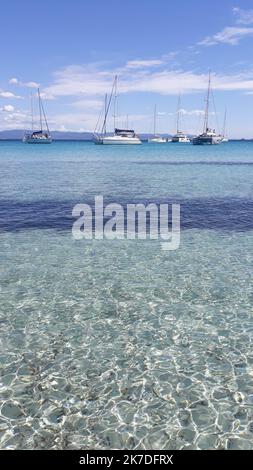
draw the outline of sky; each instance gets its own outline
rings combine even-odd
[[[117,126],[129,125],[138,132],[152,132],[154,107],[157,106],[157,132],[175,133],[178,97],[181,93],[180,129],[193,135],[202,130],[208,75],[210,70],[213,92],[210,110],[210,124],[218,131],[222,131],[225,109],[227,109],[227,133],[230,138],[253,138],[253,0],[214,0],[210,1],[184,0],[175,2],[166,0],[127,0],[123,1],[107,0],[63,0],[59,1],[39,0],[1,0],[0,56],[0,130],[30,128],[31,116],[30,103],[39,85],[50,130],[93,131],[103,106],[105,93],[110,93],[114,76],[118,74]],[[110,112],[108,126],[112,131],[113,121]],[[37,115],[36,99],[34,100],[34,111]]]

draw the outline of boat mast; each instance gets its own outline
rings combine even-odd
[[[116,116],[117,100],[117,75],[115,75],[114,88],[114,130],[116,127]]]
[[[203,132],[207,132],[208,128],[209,110],[210,93],[211,85],[211,79],[210,70],[209,73],[208,88],[207,92],[206,103],[205,113],[204,124],[204,128]]]
[[[104,133],[106,136],[106,128],[107,112],[107,92],[105,95],[105,100],[104,107],[105,105],[104,112],[105,112],[104,117]]]
[[[33,96],[32,93],[30,99],[31,97],[31,123],[32,133],[34,130],[34,119],[33,104]]]
[[[43,103],[41,99],[41,96],[40,98],[40,104],[43,114],[43,115],[45,122],[48,135],[49,133],[49,129],[47,120],[46,115],[44,109]]]
[[[40,121],[40,127],[41,133],[43,129],[42,126],[42,115],[41,102],[40,91],[38,87],[38,95],[39,105]]]
[[[227,114],[227,110],[225,107],[224,119],[223,123],[223,127],[222,136],[225,137],[226,127],[226,120]]]
[[[104,119],[101,131],[102,135],[105,131],[106,133],[106,126],[108,113],[110,108],[112,99],[113,99],[113,95],[115,87],[116,79],[116,75],[115,77],[111,91],[109,98],[109,100],[107,100],[107,95],[106,93],[105,100],[105,110]]]
[[[154,137],[156,134],[156,105],[155,103],[154,110]]]
[[[177,128],[176,133],[178,134],[180,132],[179,127],[180,116],[181,100],[181,95],[180,93],[178,99],[177,114],[177,126],[176,126]]]

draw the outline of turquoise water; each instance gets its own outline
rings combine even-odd
[[[253,170],[253,144],[232,142],[212,147],[197,147],[189,145],[144,145],[136,147],[104,147],[82,142],[61,142],[46,146],[30,146],[14,142],[0,142],[0,191],[1,289],[0,320],[1,324],[0,447],[6,449],[74,449],[78,448],[119,449],[253,449],[253,384],[252,319],[253,205],[252,192]],[[106,202],[180,202],[182,215],[181,245],[177,251],[163,252],[157,240],[73,240],[71,211],[75,203],[92,203],[95,195],[103,195]]]

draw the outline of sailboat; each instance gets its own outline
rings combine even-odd
[[[226,136],[226,123],[227,113],[227,109],[225,109],[224,117],[223,126],[223,130],[221,136],[221,142],[228,142],[229,140]]]
[[[96,133],[96,129],[94,132],[94,142],[98,144],[108,145],[131,144],[140,144],[142,143],[139,137],[136,135],[134,130],[130,129],[121,129],[116,127],[116,118],[117,96],[117,76],[116,74],[113,84],[108,104],[106,102],[105,107],[104,118],[101,131],[100,133]],[[109,111],[113,97],[114,97],[114,135],[107,135],[106,126],[107,128],[107,120]]]
[[[177,115],[177,127],[176,134],[172,137],[171,142],[176,143],[190,143],[190,139],[188,137],[184,132],[180,131],[180,125],[179,127],[181,112],[181,96],[180,94],[178,98]]]
[[[34,123],[33,102],[33,98],[31,95],[31,112],[32,128],[32,132],[28,133],[25,133],[23,140],[24,143],[35,144],[50,144],[52,141],[52,137],[51,137],[43,105],[41,97],[39,87],[37,92],[38,94],[39,111],[40,121],[40,129],[38,130],[34,130]],[[46,130],[43,130],[43,117],[45,124]]]
[[[104,144],[103,143],[103,139],[106,135],[106,128],[107,116],[109,109],[107,105],[107,94],[105,94],[104,105],[104,115],[102,127],[100,132],[97,132],[97,130],[101,121],[101,117],[103,113],[103,110],[101,110],[95,129],[93,135],[93,142],[98,145]],[[110,99],[109,104],[111,100],[111,95],[110,97]]]
[[[215,129],[213,129],[209,128],[209,107],[211,88],[211,76],[209,71],[208,90],[207,89],[206,106],[205,111],[204,124],[203,133],[193,138],[193,144],[196,145],[201,145],[208,144],[210,145],[215,144],[219,144],[222,140],[222,136],[217,134],[216,135]]]
[[[152,137],[148,139],[148,143],[166,143],[167,141],[167,139],[163,137],[156,134],[156,119],[157,115],[156,110],[156,106],[155,104],[154,111],[154,130],[153,137]]]

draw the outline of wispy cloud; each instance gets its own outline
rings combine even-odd
[[[164,60],[161,60],[156,59],[152,60],[132,60],[127,62],[126,64],[126,68],[129,69],[137,69],[147,67],[149,68],[159,66],[164,64],[165,63]]]
[[[179,110],[180,114],[187,116],[202,116],[204,115],[204,111],[199,109],[187,110],[183,108]]]
[[[102,108],[102,107],[104,104],[102,100],[89,99],[85,99],[77,101],[76,101],[70,104],[77,108],[90,109],[97,109],[95,110]]]
[[[0,109],[0,110],[4,112],[9,112],[7,113],[11,112],[14,112],[14,106],[10,105],[5,105],[1,108]]]
[[[17,85],[21,87],[32,88],[37,88],[41,85],[40,84],[34,81],[23,82],[19,80],[15,77],[9,80],[9,84],[13,85]]]
[[[253,28],[239,27],[233,26],[231,27],[227,27],[212,36],[208,36],[198,43],[198,45],[207,46],[211,46],[216,45],[222,43],[226,44],[235,45],[239,44],[239,41],[247,36],[249,36],[253,35]]]
[[[22,97],[20,96],[19,96],[9,91],[1,91],[0,89],[0,96],[1,98],[14,99],[19,99]]]
[[[57,97],[78,97],[75,107],[89,107],[93,105],[98,107],[101,101],[99,98],[110,91],[115,73],[119,73],[119,69],[109,70],[100,70],[91,64],[86,66],[70,66],[55,73],[53,83],[42,91],[48,94]],[[193,71],[175,70],[169,70],[166,68],[162,70],[150,70],[145,67],[138,70],[125,72],[119,75],[119,94],[142,92],[157,93],[163,95],[176,95],[180,92],[187,94],[201,92],[206,89],[208,77],[207,74],[201,74]],[[220,90],[238,90],[249,91],[253,90],[253,73],[246,74],[213,74],[213,87]]]
[[[233,12],[236,17],[236,21],[238,24],[242,24],[246,25],[253,24],[253,10],[245,10],[238,7],[234,7],[233,10]]]
[[[18,84],[18,79],[16,78],[12,78],[9,80],[9,84]]]
[[[16,111],[14,110],[13,112],[9,111],[9,112],[2,113],[3,119],[1,119],[1,129],[24,129],[25,126],[29,126],[30,124],[29,120],[28,119],[28,114],[24,112],[18,110]]]

